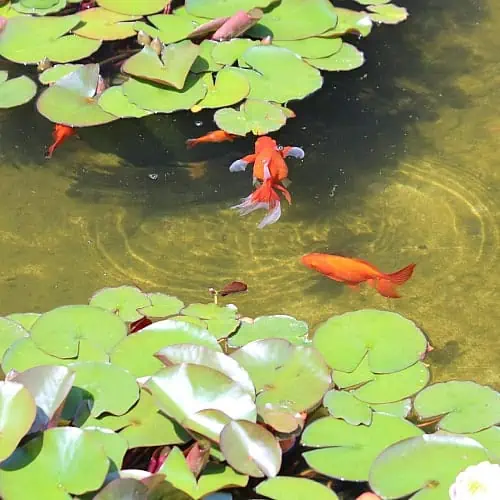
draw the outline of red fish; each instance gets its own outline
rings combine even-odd
[[[310,253],[302,257],[301,261],[304,265],[325,275],[329,278],[336,281],[342,282],[352,288],[357,289],[359,284],[365,282],[377,290],[382,296],[390,298],[398,298],[401,296],[396,292],[396,287],[402,285],[409,280],[413,273],[416,264],[411,264],[396,272],[389,274],[384,273],[368,262],[361,259],[343,257],[341,256],[317,253]]]
[[[66,125],[60,124],[56,124],[53,131],[52,135],[54,140],[53,144],[49,147],[45,156],[47,158],[51,158],[56,148],[69,137],[76,134],[76,129],[72,127]]]
[[[279,195],[275,190],[281,191],[287,201],[291,204],[291,196],[286,187],[290,182],[288,178],[288,168],[284,159],[289,156],[301,159],[304,157],[304,151],[300,148],[291,146],[280,148],[274,140],[266,135],[258,138],[255,144],[255,153],[246,156],[232,163],[229,169],[232,172],[244,171],[249,163],[254,163],[253,170],[253,186],[258,186],[255,191],[243,199],[241,203],[230,208],[238,209],[241,216],[262,208],[267,209],[268,213],[259,224],[257,228],[262,228],[269,224],[275,223],[281,217],[281,204]],[[259,187],[258,181],[263,182]]]
[[[229,134],[222,130],[217,130],[207,133],[207,134],[197,138],[187,139],[186,144],[187,148],[191,148],[199,144],[206,143],[216,143],[226,141],[232,141],[237,135]]]

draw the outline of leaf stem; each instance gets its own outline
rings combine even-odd
[[[104,65],[116,62],[126,58],[131,55],[138,53],[142,49],[130,49],[121,53],[103,60],[99,63],[101,67]]]

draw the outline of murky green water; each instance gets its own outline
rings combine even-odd
[[[237,279],[248,282],[249,294],[231,297],[245,315],[289,313],[314,324],[336,313],[370,307],[396,310],[417,321],[429,335],[436,349],[432,356],[435,376],[469,378],[499,387],[500,321],[497,292],[500,195],[500,168],[497,161],[500,144],[499,37],[500,8],[491,0],[424,0],[417,5],[406,4],[413,16],[403,26],[379,28],[363,44],[369,62],[358,71],[328,78],[322,92],[293,107],[299,116],[277,135],[281,144],[301,145],[307,151],[304,163],[289,161],[293,206],[285,210],[280,222],[261,231],[255,228],[262,214],[240,219],[229,207],[251,191],[250,174],[229,174],[228,164],[252,150],[250,140],[185,150],[183,140],[212,129],[211,115],[156,117],[81,131],[82,140],[70,139],[48,163],[43,158],[44,146],[50,142],[50,125],[31,111],[30,107],[2,114],[0,126],[0,236],[2,265],[0,269],[0,313],[19,311],[44,311],[61,304],[85,302],[92,292],[102,287],[130,283],[151,291],[165,290],[187,301],[209,301],[207,289]],[[362,257],[389,272],[416,261],[416,274],[401,290],[405,298],[391,302],[367,288],[358,294],[299,265],[299,256],[312,250]]]

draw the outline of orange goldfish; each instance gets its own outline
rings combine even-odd
[[[53,131],[52,135],[54,140],[53,144],[49,147],[45,156],[47,158],[51,158],[56,148],[69,137],[76,134],[75,128],[66,125],[60,124],[56,124]]]
[[[403,285],[412,275],[416,264],[411,264],[396,272],[389,274],[385,274],[368,262],[361,259],[343,257],[341,256],[317,253],[311,253],[303,256],[300,261],[306,266],[318,271],[333,280],[342,282],[352,288],[357,289],[360,283],[367,282],[368,285],[376,289],[382,296],[390,298],[399,298],[400,296],[396,290],[396,286]]]
[[[257,227],[262,228],[277,221],[281,215],[281,207],[280,198],[275,189],[281,191],[287,201],[291,204],[291,196],[285,186],[289,184],[288,175],[288,168],[283,158],[290,156],[301,159],[304,157],[304,152],[301,148],[289,146],[281,149],[274,140],[266,135],[258,138],[255,144],[255,153],[246,156],[232,163],[229,169],[232,172],[244,171],[249,163],[254,163],[253,170],[253,184],[257,187],[255,191],[243,199],[241,203],[230,208],[237,209],[242,216],[261,208],[267,209],[268,213]],[[263,181],[259,187],[258,181]]]
[[[216,143],[226,141],[231,141],[231,143],[236,136],[237,135],[229,134],[222,130],[217,130],[208,133],[200,137],[186,140],[186,144],[187,148],[191,148],[199,144],[206,143]]]

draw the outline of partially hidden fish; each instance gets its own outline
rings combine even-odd
[[[51,158],[56,148],[60,145],[69,137],[76,135],[76,129],[72,127],[66,125],[60,124],[56,124],[53,131],[52,136],[54,141],[48,148],[45,156],[47,159]]]
[[[199,144],[210,143],[217,143],[225,141],[233,141],[236,135],[230,134],[222,130],[217,130],[208,133],[204,135],[197,138],[193,138],[186,140],[186,145],[188,149],[193,147]]]

